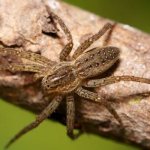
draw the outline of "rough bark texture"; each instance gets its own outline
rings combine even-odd
[[[104,107],[86,100],[81,100],[78,96],[76,99],[76,108],[77,114],[76,118],[77,122],[77,127],[81,127],[87,132],[105,136],[125,142],[131,143],[140,146],[140,147],[150,149],[150,99],[149,95],[150,91],[150,85],[130,82],[123,82],[96,89],[100,96],[101,95],[106,95],[107,99],[114,101],[113,105],[116,110],[122,119],[125,126],[125,133],[121,132],[118,122],[113,117]],[[29,50],[40,53],[41,55],[51,59],[52,60],[58,60],[59,53],[66,42],[65,39],[65,35],[60,31],[57,36],[43,34],[42,31],[49,32],[56,32],[52,23],[48,24],[46,17],[48,15],[45,8],[44,1],[40,0],[23,0],[18,3],[18,0],[0,0],[0,40],[2,46],[19,46],[23,47],[25,51]],[[121,50],[120,62],[119,62],[103,76],[115,74],[113,75],[132,75],[142,77],[150,78],[150,35],[144,33],[127,25],[117,24],[113,32],[109,44],[120,48]],[[37,113],[41,111],[49,103],[49,99],[44,97],[39,83],[32,82],[32,74],[26,73],[19,73],[13,74],[9,72],[0,72],[0,97],[7,101],[20,107],[22,107]],[[54,0],[48,0],[50,1],[45,1],[55,13],[62,18],[72,33],[74,42],[74,49],[86,38],[92,34],[97,32],[108,20],[64,3]],[[63,104],[53,116],[53,118],[63,123],[63,117],[65,119],[64,106]],[[93,47],[102,46],[103,39],[103,38],[91,46]],[[1,63],[6,62],[5,58],[1,59]]]

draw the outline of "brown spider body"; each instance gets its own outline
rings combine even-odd
[[[67,111],[66,119],[67,129],[67,134],[72,138],[76,138],[73,132],[74,126],[75,114],[75,110],[74,93],[81,97],[85,98],[94,102],[97,102],[105,107],[115,118],[119,122],[121,127],[124,128],[123,123],[120,117],[116,111],[112,106],[110,102],[106,101],[105,98],[99,96],[98,94],[85,89],[82,87],[100,87],[106,85],[115,83],[121,81],[132,81],[150,84],[150,79],[143,78],[139,77],[129,76],[112,76],[100,79],[90,79],[106,71],[119,59],[119,55],[120,51],[118,48],[111,46],[107,46],[100,48],[94,48],[86,51],[88,47],[102,36],[109,30],[106,40],[108,42],[110,38],[110,34],[112,33],[113,26],[109,23],[105,24],[102,29],[92,36],[83,42],[75,51],[71,57],[69,55],[72,49],[73,45],[72,37],[70,32],[62,20],[57,15],[50,11],[48,7],[46,7],[49,14],[51,18],[55,21],[57,21],[61,28],[64,32],[67,38],[68,42],[62,50],[60,54],[60,62],[56,63],[38,54],[32,53],[34,52],[25,51],[22,49],[0,48],[0,55],[4,56],[9,55],[13,55],[17,57],[22,59],[26,59],[35,63],[31,64],[25,64],[13,63],[5,65],[0,65],[0,70],[8,70],[12,72],[25,71],[34,73],[34,79],[42,79],[41,84],[43,91],[48,94],[55,93],[56,96],[50,102],[46,108],[38,115],[35,121],[28,125],[12,138],[6,146],[6,148],[8,147],[19,138],[26,133],[35,128],[55,111],[63,99],[63,97],[66,97]]]
[[[102,73],[108,69],[118,60],[119,56],[119,49],[115,47],[106,47],[102,48],[96,48],[88,51],[82,54],[79,58],[74,61],[68,62],[62,62],[57,64],[53,67],[51,68],[52,72],[42,79],[42,86],[45,92],[46,90],[47,92],[48,93],[59,93],[66,94],[71,92],[74,90],[79,86],[81,86],[83,81],[87,78],[92,77],[98,75]]]
[[[51,74],[49,74],[42,79],[42,84],[43,90],[50,94],[51,93],[59,93],[66,94],[72,91],[80,84],[80,80],[78,78],[76,70],[74,65],[70,62],[64,62],[66,63],[56,64],[53,68],[52,66],[52,70],[53,70]]]

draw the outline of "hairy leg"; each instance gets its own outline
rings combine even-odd
[[[69,30],[65,24],[63,20],[54,13],[51,11],[50,10],[48,6],[46,6],[48,12],[52,19],[56,20],[59,24],[61,28],[64,32],[67,38],[68,42],[62,50],[60,54],[60,60],[63,61],[67,60],[70,53],[73,47],[73,43],[72,36]]]
[[[86,40],[82,43],[81,44],[75,51],[72,57],[74,58],[72,59],[75,59],[81,54],[91,45],[101,37],[109,30],[112,28],[112,25],[109,23],[105,24],[104,27],[100,30],[99,31],[99,32],[95,34]]]
[[[111,28],[106,35],[105,40],[104,38],[103,46],[107,46],[108,45],[111,38],[113,32],[117,24],[118,23],[113,23]]]
[[[97,93],[92,92],[82,88],[83,87],[78,87],[80,88],[77,88],[75,92],[80,96],[84,98],[89,99],[95,102],[97,102],[104,106],[114,117],[120,124],[123,129],[123,123],[120,117],[116,111],[112,106],[112,103],[111,103],[103,98],[104,97],[99,97]]]
[[[75,104],[73,95],[69,95],[66,97],[67,103],[67,133],[69,137],[74,138],[75,136],[73,133],[74,126],[75,112]]]
[[[0,70],[8,70],[12,72],[23,71],[29,72],[33,72],[42,73],[45,69],[46,71],[46,68],[40,65],[34,64],[19,64],[13,63],[15,64],[11,63],[13,64],[1,65],[0,66]]]
[[[10,145],[11,145],[22,136],[38,126],[43,121],[54,112],[60,103],[62,99],[62,96],[56,96],[50,103],[41,113],[41,114],[38,115],[35,121],[28,125],[24,128],[11,139],[8,143],[5,148],[7,149]]]
[[[45,66],[46,65],[50,66],[54,64],[55,63],[47,58],[35,53],[30,51],[26,51],[20,48],[21,49],[17,48],[19,49],[11,48],[0,48],[0,55],[4,56],[11,55],[16,56],[21,59],[22,58],[32,61],[36,63],[38,63]]]
[[[104,78],[100,79],[97,79],[86,81],[84,84],[85,87],[97,87],[104,86],[110,84],[116,83],[122,81],[130,81],[139,82],[143,83],[150,84],[150,79],[146,78],[131,76],[111,76],[109,77]]]

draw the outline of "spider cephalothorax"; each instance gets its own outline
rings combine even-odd
[[[66,92],[66,94],[72,91],[80,84],[80,80],[77,78],[77,74],[74,66],[69,62],[67,63],[62,63],[60,66],[59,64],[55,66],[51,69],[54,69],[54,71],[50,74],[46,76],[42,79],[42,85],[43,89],[49,93],[60,93],[60,91],[65,94]]]
[[[54,62],[38,54],[32,52],[26,51],[22,49],[0,48],[0,55],[4,56],[7,55],[13,55],[19,58],[23,58],[29,60],[33,62],[33,64],[18,64],[18,63],[3,65],[0,66],[0,70],[18,71],[22,71],[33,72],[36,80],[41,78],[41,85],[44,92],[48,94],[55,93],[56,96],[54,98],[42,112],[37,116],[36,120],[24,128],[16,135],[10,140],[6,147],[10,146],[16,140],[29,131],[36,127],[44,120],[54,112],[63,99],[63,97],[66,97],[67,111],[67,133],[71,138],[75,137],[73,133],[74,126],[75,112],[74,97],[74,93],[82,97],[90,100],[94,102],[98,102],[106,107],[111,114],[115,117],[123,128],[123,124],[121,119],[115,110],[111,105],[111,103],[106,101],[103,97],[99,97],[97,93],[92,92],[82,87],[98,87],[106,85],[115,83],[121,81],[132,81],[145,83],[150,84],[150,79],[143,78],[131,76],[112,76],[100,79],[90,79],[108,70],[119,58],[120,49],[112,46],[107,46],[100,48],[99,47],[86,51],[89,46],[95,41],[99,39],[103,34],[109,30],[112,30],[112,25],[109,23],[105,24],[104,27],[95,34],[86,40],[77,48],[72,56],[73,57],[69,56],[73,46],[72,37],[70,32],[64,23],[57,15],[52,12],[47,8],[48,13],[53,20],[58,22],[58,23],[66,35],[68,42],[63,49],[60,54],[60,62]],[[110,34],[106,35],[110,37]]]

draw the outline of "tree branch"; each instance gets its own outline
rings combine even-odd
[[[134,144],[144,148],[150,149],[150,96],[149,98],[150,90],[150,85],[130,82],[123,82],[96,89],[99,95],[105,95],[107,99],[113,102],[112,104],[120,116],[125,126],[125,133],[122,134],[119,124],[113,117],[104,107],[89,101],[76,97],[76,107],[77,111],[76,122],[76,127],[78,128],[82,127],[85,132],[96,134]],[[61,50],[66,42],[65,40],[65,36],[61,31],[57,34],[60,36],[53,36],[56,34],[50,34],[49,31],[54,33],[58,31],[52,21],[46,19],[48,15],[45,8],[44,2],[39,0],[34,0],[30,1],[26,0],[20,2],[19,4],[17,0],[12,1],[10,0],[1,0],[0,11],[0,36],[1,46],[23,47],[25,51],[29,50],[40,53],[44,56],[53,60],[58,61],[58,57]],[[120,61],[103,76],[107,76],[112,74],[117,75],[132,75],[142,77],[150,78],[150,35],[142,32],[127,25],[117,24],[112,34],[109,44],[120,48],[121,52]],[[5,100],[11,103],[29,110],[35,113],[39,113],[49,102],[50,97],[44,97],[39,82],[33,82],[32,78],[33,74],[25,73],[20,73],[12,74],[11,72],[0,72],[0,96]],[[97,32],[106,22],[110,21],[65,3],[54,0],[49,0],[49,2],[45,1],[55,13],[62,18],[72,33],[74,42],[74,49],[85,39],[92,34]],[[65,114],[64,104],[63,103],[52,117],[60,122],[64,122]],[[92,47],[97,47],[102,45],[103,39],[95,43],[94,43]],[[6,59],[2,57],[1,64],[6,63]],[[11,58],[11,61],[16,61],[16,59]],[[45,32],[50,35],[44,34]]]

